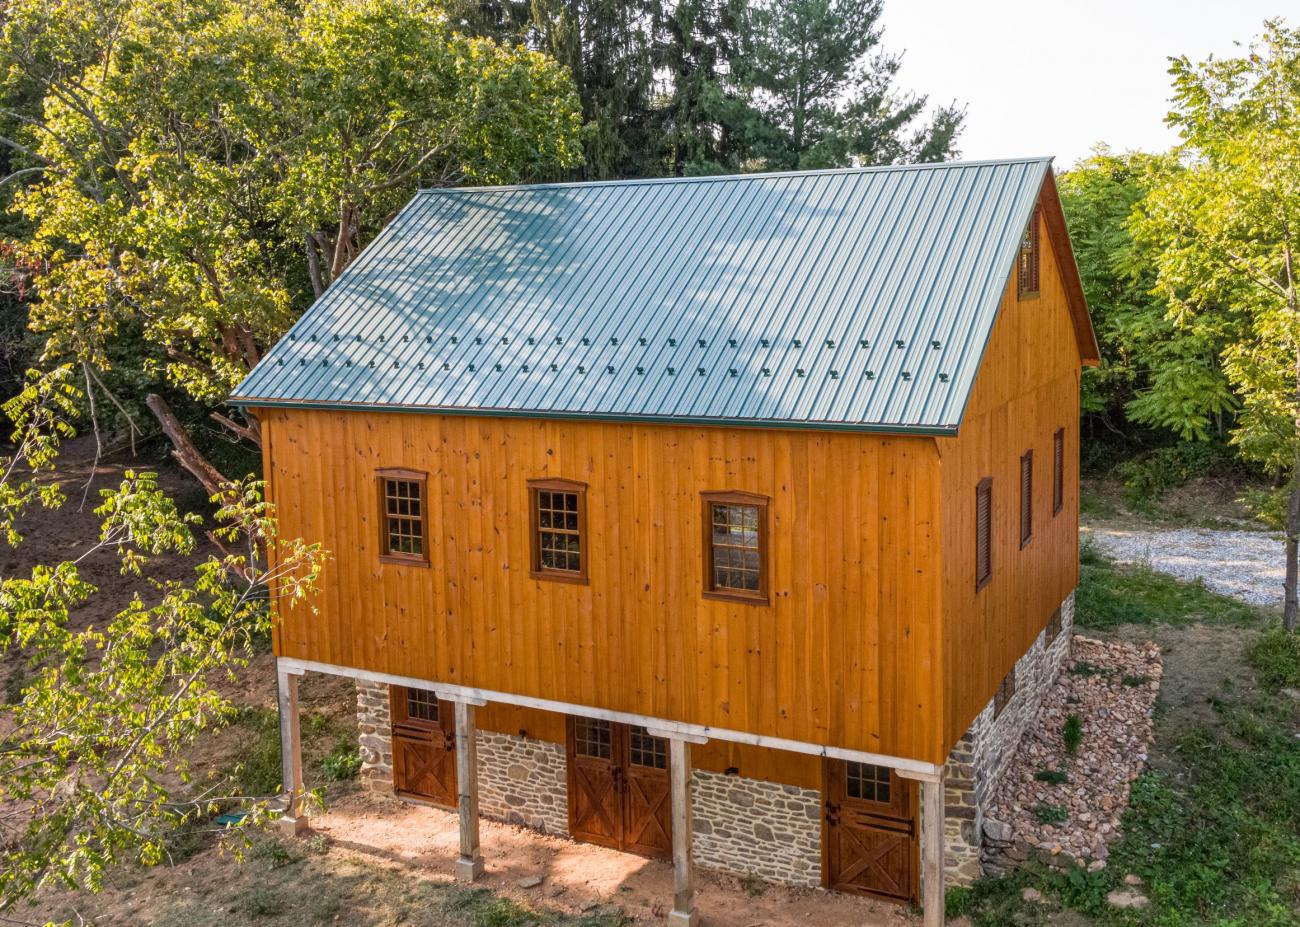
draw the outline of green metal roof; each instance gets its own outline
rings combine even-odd
[[[775,174],[421,191],[234,391],[231,402],[250,406],[284,405],[505,415],[950,433],[959,425],[1024,230],[1051,162],[1042,158]]]

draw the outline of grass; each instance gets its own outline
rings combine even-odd
[[[1055,769],[1046,769],[1037,771],[1034,775],[1034,780],[1045,782],[1051,784],[1065,784],[1068,780],[1068,776],[1063,770]]]
[[[1081,550],[1080,582],[1076,599],[1077,613],[1076,622],[1080,628],[1111,629],[1125,624],[1174,625],[1206,624],[1259,627],[1271,619],[1268,611],[1210,591],[1200,582],[1184,582],[1140,564],[1121,564],[1110,561],[1086,544]]]
[[[1032,809],[1035,818],[1039,824],[1046,825],[1064,823],[1068,818],[1068,813],[1066,807],[1054,804],[1038,803]]]
[[[1247,661],[1259,674],[1262,682],[1271,688],[1300,687],[1300,632],[1288,633],[1278,625],[1266,631],[1247,653]]]

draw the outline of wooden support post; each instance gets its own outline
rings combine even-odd
[[[673,907],[668,917],[668,927],[696,927],[698,916],[695,906],[695,894],[692,846],[693,842],[690,785],[691,773],[690,742],[676,738],[670,740],[670,783],[674,886]]]
[[[295,836],[305,831],[309,825],[303,806],[304,792],[300,732],[300,712],[298,694],[298,684],[299,674],[277,670],[278,696],[282,768],[282,785],[285,796],[284,811],[279,823],[281,829],[287,836]]]
[[[484,862],[480,852],[480,838],[478,796],[475,706],[464,701],[456,701],[455,705],[456,751],[460,852],[455,867],[455,879],[465,882],[473,882],[484,872]]]
[[[922,797],[921,840],[921,856],[924,927],[943,927],[945,916],[945,883],[944,868],[945,846],[945,787],[941,773],[939,777],[920,781]]]

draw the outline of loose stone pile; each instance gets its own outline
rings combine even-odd
[[[1020,741],[1017,753],[1003,776],[984,823],[986,870],[1007,869],[1033,856],[1051,864],[1064,865],[1090,860],[1093,868],[1103,866],[1128,801],[1131,784],[1144,767],[1152,734],[1152,714],[1163,672],[1159,650],[1153,643],[1104,642],[1075,636],[1071,661],[1045,699],[1036,719]],[[1073,754],[1067,749],[1065,732],[1071,715],[1079,719],[1081,737]]]

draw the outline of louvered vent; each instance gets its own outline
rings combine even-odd
[[[992,477],[981,480],[977,487],[976,518],[976,581],[977,591],[985,586],[991,577],[991,497]]]
[[[1063,507],[1064,475],[1063,471],[1064,465],[1064,428],[1059,428],[1054,435],[1053,507],[1054,515],[1059,513]]]
[[[1021,535],[1020,542],[1023,549],[1032,539],[1033,527],[1032,500],[1033,468],[1033,453],[1030,449],[1020,459],[1021,524]]]

